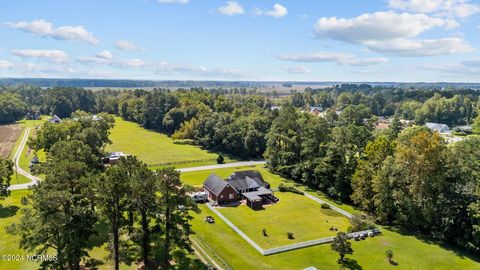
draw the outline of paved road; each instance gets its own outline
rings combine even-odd
[[[252,166],[266,164],[266,161],[262,160],[263,161],[254,161],[238,162],[223,164],[211,165],[195,167],[185,168],[178,169],[178,171],[183,172],[189,172],[198,171],[209,170],[225,168],[237,167],[246,166]]]
[[[26,177],[32,181],[29,183],[13,185],[9,186],[9,190],[15,190],[26,189],[31,186],[36,184],[36,183],[41,179],[37,177],[32,175],[26,171],[22,169],[19,165],[19,160],[20,158],[27,141],[28,140],[31,128],[27,128],[22,139],[20,144],[16,151],[13,159],[14,159],[15,168],[18,174],[20,174]]]
[[[31,183],[12,185],[9,188],[9,190],[15,190],[26,189],[31,186],[36,184],[41,178],[34,176],[22,169],[19,165],[19,160],[22,152],[26,144],[30,132],[30,128],[27,128],[23,138],[14,156],[14,161],[16,165],[17,172],[22,175],[23,175],[33,181],[29,182]],[[244,162],[238,162],[223,164],[212,165],[195,167],[185,168],[178,169],[178,171],[183,172],[188,172],[209,170],[234,167],[249,166],[261,165],[266,163],[266,161],[248,161]]]

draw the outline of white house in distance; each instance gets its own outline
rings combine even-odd
[[[450,133],[450,129],[449,129],[448,125],[444,124],[434,123],[427,123],[424,125],[433,131],[436,131],[440,133]]]

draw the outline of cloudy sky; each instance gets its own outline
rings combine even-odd
[[[335,0],[285,0],[281,1],[259,0],[218,1],[214,0],[41,0],[2,1],[0,5],[0,77],[102,78],[167,80],[171,79],[224,80],[397,81],[435,81],[480,82],[480,0]]]

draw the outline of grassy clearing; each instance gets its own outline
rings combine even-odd
[[[135,123],[123,120],[119,117],[115,117],[115,127],[112,129],[110,137],[112,144],[107,146],[106,150],[111,152],[118,151],[138,156],[140,160],[145,162],[150,165],[161,164],[175,162],[180,162],[191,161],[190,164],[178,164],[183,167],[190,166],[195,163],[195,166],[205,165],[203,160],[207,160],[206,164],[214,164],[217,154],[208,152],[203,150],[198,147],[190,145],[174,144],[172,139],[165,135],[154,131],[144,129]]]
[[[211,257],[216,259],[225,269],[303,269],[310,266],[314,266],[319,269],[341,269],[336,262],[338,255],[332,252],[328,244],[267,256],[262,256],[242,238],[223,222],[219,217],[214,225],[202,221],[206,215],[216,216],[204,205],[200,205],[202,212],[194,215],[193,223],[193,229],[196,233],[193,237]],[[362,267],[358,269],[480,269],[480,258],[470,254],[421,239],[415,236],[402,233],[386,228],[381,228],[383,232],[380,236],[357,242],[353,241],[354,256],[350,256]],[[323,226],[319,213],[311,213],[319,208],[318,204],[309,205],[310,201],[303,201],[300,195],[276,192],[284,203],[287,199],[297,201],[297,205],[292,204],[287,206],[275,205],[266,207],[266,210],[256,212],[246,207],[220,209],[234,223],[255,241],[262,246],[267,246],[277,234],[281,237],[277,240],[289,242],[284,231],[291,229],[297,239],[303,236],[301,232],[314,232],[320,228],[330,228]],[[213,172],[224,178],[236,170],[253,169],[249,167],[244,167],[185,173],[180,176],[184,182],[193,185],[200,185],[209,174]],[[320,193],[303,186],[297,186],[301,189],[321,198],[350,212],[360,213],[351,206],[332,201]],[[275,187],[282,182],[293,183],[270,173],[261,166],[256,166],[266,180]],[[386,249],[391,249],[394,253],[394,260],[399,264],[396,266],[390,265],[385,256]],[[268,227],[270,222],[274,227],[267,230],[270,240],[264,240],[261,231],[263,227]],[[298,219],[301,223],[294,228],[292,219]],[[282,213],[279,206],[289,208],[286,213]],[[278,224],[282,218],[285,224]],[[331,220],[331,216],[322,215]],[[278,209],[279,213],[272,213]],[[288,225],[288,229],[282,227]],[[269,211],[273,212],[267,215]]]
[[[332,236],[337,234],[329,230],[332,226],[337,228],[340,231],[346,231],[349,225],[349,220],[337,212],[330,209],[322,209],[320,204],[302,195],[286,192],[276,192],[275,196],[279,198],[279,202],[273,205],[267,206],[262,210],[255,211],[247,206],[243,205],[236,207],[229,207],[219,208],[218,210],[241,230],[264,249],[272,248],[290,244]],[[287,232],[292,232],[295,239],[287,239]],[[263,236],[262,229],[266,229],[268,237]]]

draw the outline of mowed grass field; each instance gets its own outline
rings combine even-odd
[[[173,140],[166,135],[153,131],[144,129],[136,123],[122,120],[120,117],[115,117],[115,126],[111,131],[110,137],[112,144],[107,146],[106,151],[115,152],[119,151],[136,156],[141,160],[150,165],[155,165],[167,163],[183,162],[182,167],[187,167],[189,162],[193,166],[197,166],[209,164],[214,164],[218,154],[205,151],[196,146],[188,145],[174,144]]]
[[[245,205],[241,205],[237,207],[226,207],[218,208],[218,210],[248,236],[264,249],[272,248],[320,238],[335,236],[336,231],[330,231],[330,227],[334,227],[341,231],[345,232],[350,224],[348,219],[336,211],[329,209],[322,209],[320,204],[302,195],[288,192],[276,192],[275,196],[281,200],[278,203],[267,206],[262,210],[255,211]],[[288,239],[287,232],[292,232],[294,235],[294,239]],[[262,229],[266,229],[267,236],[263,236]]]
[[[328,244],[267,256],[261,255],[218,217],[204,205],[200,205],[201,213],[193,215],[192,226],[195,233],[192,238],[205,252],[225,269],[303,269],[314,265],[318,269],[341,269],[336,262],[338,254],[332,252]],[[336,214],[322,213],[319,204],[297,194],[276,192],[275,194],[284,202],[291,201],[290,205],[271,205],[260,211],[254,211],[245,206],[234,208],[223,208],[219,210],[245,233],[262,247],[273,247],[279,244],[288,244],[299,240],[303,237],[308,238],[325,233],[331,235],[326,221],[336,217]],[[449,269],[480,269],[480,257],[447,247],[410,235],[400,233],[388,228],[381,227],[382,232],[379,236],[361,241],[352,241],[354,252],[353,256],[348,256],[357,261],[360,268],[353,269]],[[255,166],[182,173],[181,180],[191,185],[200,185],[210,173],[214,173],[223,178],[235,171],[255,169],[261,172],[265,180],[275,187],[283,182],[292,186],[292,182],[271,173],[261,166]],[[337,206],[352,213],[360,213],[348,205],[340,204],[327,198],[322,194],[305,187],[298,187]],[[385,256],[386,249],[391,249],[394,254],[394,260],[399,264],[395,267],[389,263]],[[210,224],[203,221],[204,217],[209,215],[215,217],[216,224]],[[293,241],[287,239],[286,230],[292,231],[297,238]],[[348,220],[340,216],[340,224],[348,227]],[[262,228],[267,228],[268,238],[262,235]]]

